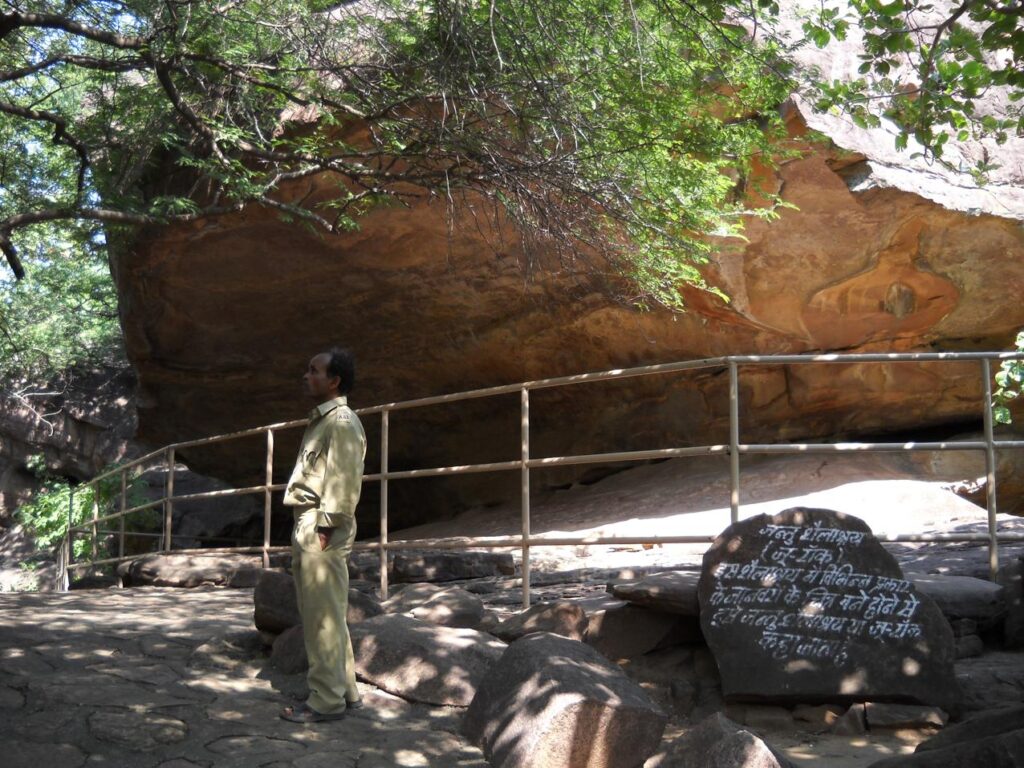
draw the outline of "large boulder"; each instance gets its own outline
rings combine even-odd
[[[392,570],[392,580],[397,583],[408,582],[442,582],[498,576],[510,576],[515,574],[515,564],[511,554],[495,552],[400,552],[395,554],[390,566]]]
[[[718,712],[702,721],[698,725],[670,743],[646,764],[644,768],[792,768],[792,763],[782,754],[774,750],[759,737]]]
[[[680,614],[687,616],[697,616],[700,612],[698,593],[700,574],[693,571],[670,571],[650,575],[639,580],[609,584],[609,591],[616,597],[634,604],[649,607],[663,612]]]
[[[668,719],[640,687],[615,666],[585,644],[550,633],[532,633],[511,644],[481,682],[464,720],[463,734],[474,743],[480,745],[489,763],[496,768],[638,768],[657,747]]]
[[[258,581],[262,572],[262,561],[260,556],[229,554],[192,554],[155,553],[120,563],[116,569],[125,586],[139,586],[148,585],[192,588],[203,585],[221,585],[239,587],[253,587]]]
[[[440,587],[427,583],[406,586],[382,604],[383,611],[390,613],[406,613],[419,620],[438,625],[452,627],[473,628],[480,624],[484,614],[484,607],[480,598],[458,587]]]
[[[638,656],[661,647],[702,641],[698,618],[663,612],[640,606],[626,604],[589,613],[585,641],[609,659],[614,660]]]
[[[488,669],[501,657],[506,645],[487,634],[470,629],[441,627],[398,614],[383,614],[350,627],[357,673],[360,678],[384,690],[408,700],[439,705],[469,706]]]
[[[587,617],[584,609],[569,600],[551,603],[539,603],[504,620],[490,632],[507,643],[534,632],[547,632],[581,641],[587,629]]]
[[[294,580],[290,574],[272,570],[265,570],[260,573],[254,592],[254,622],[257,629],[274,634],[282,632],[301,623]],[[362,591],[350,588],[348,596],[347,621],[350,625],[381,614],[384,610],[376,598]]]
[[[954,673],[955,644],[951,626],[933,602],[904,577],[894,558],[884,549],[861,520],[829,510],[793,508],[772,517],[763,514],[733,524],[719,536],[704,557],[700,584],[701,626],[721,672],[723,693],[727,700],[768,700],[806,703],[871,701],[899,701],[935,705],[953,714],[960,710],[960,692]]]
[[[984,631],[995,627],[1005,618],[1007,611],[1007,604],[1004,587],[997,583],[968,576],[940,574],[926,574],[907,572],[905,577],[912,581],[917,590],[931,598],[947,618],[954,620],[967,618],[974,621],[978,629]]]

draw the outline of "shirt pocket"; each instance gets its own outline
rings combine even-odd
[[[326,460],[326,446],[322,443],[313,443],[303,450],[301,464],[303,477],[307,479],[321,479],[325,476]]]

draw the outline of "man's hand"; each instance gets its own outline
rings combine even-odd
[[[330,541],[333,530],[332,528],[317,527],[317,533],[321,550],[322,551],[326,549]]]

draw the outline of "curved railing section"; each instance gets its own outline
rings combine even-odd
[[[530,472],[538,468],[715,455],[727,455],[730,463],[730,523],[739,520],[742,456],[760,454],[870,452],[980,451],[985,453],[987,533],[905,534],[878,536],[885,541],[987,541],[989,549],[989,570],[993,580],[998,566],[999,542],[1024,541],[1024,535],[997,531],[996,449],[1024,449],[1024,441],[994,439],[992,409],[992,363],[1024,359],[1024,352],[937,352],[797,355],[736,355],[582,374],[505,385],[373,406],[355,411],[363,418],[380,415],[380,472],[364,474],[364,483],[380,483],[380,534],[378,539],[356,543],[355,550],[378,550],[380,558],[380,588],[382,596],[388,595],[388,551],[407,549],[521,548],[522,555],[523,606],[530,606],[530,549],[545,546],[710,543],[720,530],[703,535],[631,537],[616,536],[536,537],[530,531]],[[983,395],[979,404],[984,426],[983,440],[929,442],[742,443],[740,439],[739,388],[742,369],[760,366],[794,366],[824,364],[959,363],[969,361],[978,363]],[[263,494],[263,546],[191,549],[173,551],[211,554],[215,552],[261,553],[264,567],[269,567],[271,553],[290,551],[290,547],[271,546],[272,493],[283,490],[286,484],[273,482],[275,433],[306,426],[306,419],[278,423],[210,437],[170,444],[91,479],[83,486],[93,488],[92,519],[83,524],[71,526],[58,554],[58,589],[67,589],[70,571],[123,562],[140,556],[124,554],[126,535],[159,536],[159,551],[172,551],[174,505],[183,501]],[[537,458],[530,454],[530,393],[539,390],[657,375],[677,374],[708,369],[729,371],[729,443],[723,444]],[[521,535],[504,538],[463,538],[458,541],[433,539],[389,541],[389,483],[408,479],[501,471],[520,472]],[[389,471],[389,417],[394,412],[516,393],[520,394],[520,456],[508,461],[395,471]],[[233,441],[265,435],[264,483],[248,487],[175,495],[175,462],[180,450]],[[163,497],[128,508],[128,480],[133,472],[162,466],[167,476]],[[161,510],[163,522],[161,534],[127,533],[126,517],[150,509]],[[120,478],[119,506],[115,512],[99,514],[99,484]],[[73,540],[78,534],[91,537],[91,558],[73,563]],[[117,537],[117,556],[100,559],[98,555],[100,536]],[[99,525],[118,520],[118,529],[101,529]]]

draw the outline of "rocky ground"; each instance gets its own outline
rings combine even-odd
[[[304,696],[304,675],[275,672],[253,623],[253,594],[250,588],[136,588],[70,592],[0,594],[0,735],[5,751],[2,763],[9,768],[88,765],[177,768],[193,766],[351,766],[486,766],[482,753],[459,735],[463,708],[412,704],[361,682],[366,707],[338,722],[309,727],[291,725],[277,717],[282,706]],[[974,530],[983,525],[984,511],[948,491],[938,479],[914,477],[904,466],[866,457],[836,467],[806,458],[784,465],[766,463],[746,474],[744,515],[803,503],[858,513],[880,532]],[[721,476],[678,475],[668,462],[621,473],[596,484],[555,493],[536,504],[535,530],[542,533],[602,531],[633,535],[719,531],[727,520]],[[877,729],[849,736],[831,732],[823,719],[802,719],[782,707],[726,708],[798,766],[861,767],[888,756],[908,753],[933,732],[926,729]],[[537,549],[534,600],[595,598],[604,594],[605,582],[672,567],[697,568],[705,545],[649,547],[597,546]],[[725,709],[701,650],[678,648],[646,655],[624,668],[672,713],[665,741],[680,735],[706,714]],[[1024,700],[1024,654],[1000,649],[998,638],[989,637],[983,654],[956,662],[968,712]],[[987,569],[987,551],[982,545],[962,544],[888,544],[906,570],[982,576]],[[500,618],[520,609],[520,582],[516,576],[494,576],[461,583]],[[503,535],[511,525],[500,509],[436,525],[411,535]],[[696,685],[698,695],[678,696],[680,665],[693,671],[682,686]],[[1020,546],[1002,548],[1003,560],[1024,554]],[[1002,521],[1004,531],[1023,528],[1015,518]]]

